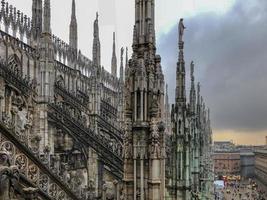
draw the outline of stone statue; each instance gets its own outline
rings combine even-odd
[[[184,33],[184,29],[186,29],[186,28],[183,23],[183,18],[181,18],[179,22],[179,42],[182,42],[183,35]]]
[[[191,70],[191,76],[193,76],[194,72],[194,62],[192,61],[190,66],[191,68],[190,72]]]
[[[0,199],[10,199],[14,197],[15,193],[15,187],[17,187],[20,175],[17,166],[11,166],[10,160],[10,156],[8,152],[4,149],[5,150],[0,151]]]
[[[0,165],[1,163],[0,170],[0,199],[9,199],[9,195],[10,183],[9,176],[11,172],[10,167],[10,160],[9,155],[7,151],[1,151],[0,154]]]

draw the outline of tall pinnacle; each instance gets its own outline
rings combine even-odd
[[[169,103],[168,90],[168,84],[166,84],[165,98],[165,111],[168,112],[169,112]]]
[[[191,113],[194,113],[195,112],[196,98],[195,84],[194,81],[194,63],[192,60],[190,68],[191,74],[191,82],[190,97],[190,107]]]
[[[50,4],[50,0],[45,0],[44,3],[44,22],[43,29],[43,33],[50,33],[51,35],[51,11]]]
[[[115,32],[113,32],[113,50],[112,54],[111,69],[112,75],[115,77],[117,77],[117,64],[116,49],[115,34]]]
[[[72,3],[72,9],[71,20],[69,30],[69,44],[71,48],[72,46],[72,48],[77,50],[78,47],[77,42],[78,44],[77,28],[76,11],[76,9],[75,0],[73,0]]]
[[[42,22],[43,16],[42,0],[33,0],[32,3],[32,28],[33,38],[36,40],[41,35],[42,31]]]
[[[93,62],[95,66],[101,66],[101,58],[100,51],[101,47],[99,37],[99,32],[98,17],[98,13],[96,13],[96,18],[94,22],[94,31],[93,48]]]
[[[121,51],[121,58],[120,73],[120,80],[122,84],[124,80],[124,74],[123,63],[123,59],[124,49],[122,46]]]
[[[179,38],[179,44],[178,42],[179,48],[179,56],[177,65],[176,84],[176,102],[179,102],[184,104],[185,106],[186,102],[186,98],[185,83],[185,66],[183,48],[184,50],[184,44],[183,39],[184,31],[185,27],[183,23],[183,19],[181,18],[178,26]]]

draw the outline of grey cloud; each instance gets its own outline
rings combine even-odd
[[[207,104],[211,109],[211,115],[213,123],[213,128],[222,130],[227,129],[233,129],[239,131],[254,131],[267,130],[267,62],[267,1],[263,0],[237,0],[236,4],[225,15],[221,16],[211,13],[202,14],[188,19],[183,19],[187,28],[185,34],[185,57],[188,71],[191,59],[195,61],[196,72],[195,73],[197,80],[201,81],[202,89],[202,94],[206,100]],[[170,99],[174,101],[175,76],[177,57],[178,53],[177,40],[177,27],[174,27],[169,33],[160,37],[158,43],[158,50],[162,57],[162,63],[165,73],[167,82],[169,83]],[[187,73],[187,80],[189,77],[189,73]],[[188,90],[190,85],[187,82]]]

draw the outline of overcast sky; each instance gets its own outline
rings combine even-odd
[[[185,52],[187,70],[192,59],[195,63],[197,81],[201,81],[202,93],[207,104],[211,109],[212,123],[215,139],[226,140],[232,139],[237,143],[245,143],[264,144],[264,135],[267,135],[267,89],[266,84],[267,64],[267,0],[261,0],[156,0],[156,27],[158,52],[162,57],[162,64],[165,74],[165,79],[169,84],[170,100],[174,100],[174,86],[176,65],[178,52],[177,43],[177,21],[182,17],[187,28],[185,34]],[[92,58],[93,22],[97,11],[99,12],[100,36],[102,57],[101,61],[105,68],[110,71],[112,43],[112,32],[115,31],[117,35],[117,58],[120,47],[125,46],[131,47],[132,39],[132,32],[134,21],[134,0],[76,0],[78,28],[79,47],[86,56]],[[64,40],[68,42],[68,37],[71,6],[71,0],[51,0],[52,12],[52,32]],[[9,2],[31,17],[31,0],[9,0]],[[189,79],[189,72],[186,77]]]

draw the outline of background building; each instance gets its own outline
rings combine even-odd
[[[225,152],[216,152],[213,154],[214,166],[214,173],[217,175],[240,175],[241,171],[240,158],[240,153],[238,152],[232,152],[229,151]]]
[[[233,142],[234,141],[214,141],[214,152],[218,152],[222,151],[223,152],[229,151],[233,151],[237,148],[236,147]]]
[[[255,174],[255,154],[252,152],[241,152],[240,155],[240,160],[241,176],[244,178],[254,178]]]
[[[255,176],[257,181],[261,186],[261,187],[265,189],[266,193],[267,191],[267,150],[256,150],[255,153]]]

